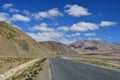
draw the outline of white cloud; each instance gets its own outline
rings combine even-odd
[[[84,22],[78,22],[80,23],[73,24],[70,28],[70,30],[80,32],[78,31],[83,31],[94,30],[99,29],[99,26],[98,25],[94,23]]]
[[[35,33],[31,33],[25,32],[34,39],[39,42],[40,41],[42,41],[40,37],[36,34]]]
[[[54,8],[48,11],[48,15],[52,17],[63,16],[63,14],[57,9],[59,8]]]
[[[30,18],[20,14],[14,14],[11,19],[13,21],[21,21],[28,22],[32,20]]]
[[[56,39],[62,37],[63,35],[64,34],[56,31],[52,32],[46,32],[38,33],[39,36],[44,36],[45,38],[45,36],[52,39]]]
[[[36,34],[34,33],[26,33],[29,35],[37,41],[39,42],[40,41],[55,41],[60,40],[60,39],[63,35],[64,34],[56,31],[52,32],[40,32]]]
[[[34,30],[45,31],[56,31],[52,28],[49,28],[47,23],[42,23],[38,25],[36,25],[32,28],[29,28],[34,31]]]
[[[69,27],[67,26],[63,26],[61,27],[56,28],[59,30],[65,31],[69,31]]]
[[[76,41],[76,40],[64,38],[62,38],[59,40],[57,41],[60,42],[64,44],[70,44]]]
[[[14,12],[20,12],[20,10],[14,8],[10,8],[10,12],[16,13]]]
[[[94,32],[92,33],[86,33],[85,36],[96,36],[96,33]]]
[[[48,18],[48,14],[45,12],[40,12],[34,15],[35,19],[46,18]]]
[[[76,4],[72,5],[66,5],[65,8],[65,12],[69,13],[68,14],[76,17],[85,16],[91,15],[90,11],[89,13],[88,10],[88,9],[83,7]]]
[[[66,38],[66,34],[64,32],[60,32],[56,30],[53,28],[49,28],[47,23],[42,23],[39,25],[37,25],[29,29],[33,30],[37,30],[41,32],[35,33],[26,33],[29,35],[37,41],[39,42],[40,41],[55,41],[65,43],[67,44],[73,41],[71,40]],[[73,34],[77,36],[79,34],[77,33],[75,34]]]
[[[57,32],[41,32],[34,34],[36,33],[30,33],[26,32],[26,33],[38,42],[43,41],[55,41],[60,42],[65,44],[69,44],[75,41],[76,40],[71,39],[73,40],[69,39],[68,39],[64,37],[64,33],[62,33],[55,31]]]
[[[23,10],[23,13],[28,16],[30,15],[30,12],[27,10]]]
[[[87,39],[92,40],[98,40],[98,41],[102,39],[98,38],[99,37],[94,38],[91,38],[91,37]]]
[[[10,23],[9,14],[7,13],[1,12],[0,15],[0,21],[4,21]]]
[[[13,4],[11,3],[7,3],[2,6],[4,9],[7,9],[13,6]]]
[[[70,31],[80,32],[84,32],[90,30],[94,31],[95,30],[100,29],[100,27],[114,26],[118,23],[117,22],[103,21],[99,24],[88,22],[86,22],[82,21],[84,22],[79,22],[74,24],[70,26],[62,26],[57,28],[57,30],[68,31],[72,30]],[[89,34],[85,34],[85,36],[93,36],[96,34],[94,33],[87,33]]]
[[[100,24],[101,27],[114,26],[118,23],[116,22],[104,21],[103,20]]]
[[[54,8],[52,9],[51,9],[47,11],[42,11],[37,13],[31,14],[33,15],[35,19],[48,18],[54,18],[59,16],[63,16],[63,14],[57,9],[59,8]]]
[[[76,33],[69,35],[65,35],[70,38],[73,37],[80,36],[82,34],[80,33]]]

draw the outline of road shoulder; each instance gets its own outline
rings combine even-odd
[[[42,71],[40,71],[40,72],[34,80],[51,80],[51,72],[49,63],[49,59],[47,59],[44,64]]]

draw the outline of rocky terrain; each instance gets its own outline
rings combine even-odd
[[[0,71],[1,75],[0,76],[0,80],[4,80],[10,77],[15,80],[23,78],[22,79],[30,80],[34,78],[34,80],[37,80],[39,77],[36,75],[41,75],[40,71],[42,71],[43,63],[44,61],[35,63],[34,65],[28,68],[26,68],[38,60],[36,59],[31,62],[28,61],[30,60],[38,57],[42,57],[42,58],[50,56],[48,57],[61,55],[65,57],[70,58],[74,60],[80,61],[92,64],[100,65],[110,67],[115,67],[116,69],[120,69],[119,60],[120,62],[120,44],[103,41],[92,40],[78,41],[71,43],[73,44],[66,45],[62,43],[58,42],[52,41],[36,42],[36,41],[21,30],[17,28],[12,26],[9,24],[5,22],[0,22],[0,56],[3,56],[1,57],[0,58],[1,62],[0,63]],[[20,70],[24,71],[20,74],[14,75]],[[25,68],[26,67],[25,71],[21,69]],[[28,57],[26,58],[19,58],[21,57]],[[57,58],[59,58],[58,56]],[[27,60],[28,62],[26,62]],[[29,73],[31,74],[28,74]]]
[[[45,49],[46,53],[47,53],[51,55],[76,55],[79,54],[75,51],[69,48],[68,45],[63,44],[58,42],[52,41],[46,41],[44,42],[39,42],[39,46]]]
[[[77,53],[77,52],[71,49],[66,45],[61,43],[52,41],[40,42],[39,43],[37,42],[29,36],[19,29],[15,27],[14,27],[9,24],[5,22],[0,22],[0,56],[22,56],[26,57],[24,56],[29,57],[39,57],[49,55],[76,55]]]
[[[74,55],[83,54],[94,55],[98,54],[105,55],[120,55],[120,44],[107,42],[105,41],[90,40],[80,41],[73,42],[72,44],[68,45],[63,44],[58,42],[53,41],[37,42],[29,36],[19,29],[15,27],[14,27],[9,24],[5,22],[0,22],[0,56],[17,56],[38,57],[49,55]]]
[[[97,55],[95,54],[109,55],[120,55],[120,44],[107,42],[105,41],[90,40],[85,40],[87,41],[77,41],[69,45],[70,48],[76,51],[80,54]]]
[[[45,55],[46,54],[44,50],[40,48],[39,47],[38,43],[33,39],[26,34],[22,31],[17,28],[16,28],[5,22],[0,22],[0,56],[32,56],[32,57]]]

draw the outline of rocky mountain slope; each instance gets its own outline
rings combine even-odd
[[[20,30],[16,28],[5,22],[0,22],[0,56],[32,56],[32,57],[45,55],[46,54],[44,50],[40,48],[39,47],[38,43],[33,39],[26,34]]]
[[[70,48],[76,51],[80,54],[91,54],[89,55],[93,54],[97,54],[110,55],[114,55],[112,54],[116,55],[119,54],[120,56],[120,44],[107,42],[105,41],[90,40],[85,40],[87,41],[77,41],[69,45]]]
[[[69,45],[70,46],[57,42],[51,41],[39,42],[39,43],[37,42],[29,36],[19,29],[14,27],[9,24],[5,22],[0,22],[0,56],[20,56],[37,57],[49,55],[72,55],[85,54],[94,55],[98,54],[107,55],[120,55],[120,44],[107,42],[103,41],[90,40],[82,41],[77,41]]]
[[[76,55],[79,54],[75,51],[71,49],[66,45],[58,42],[52,41],[46,41],[44,42],[39,42],[39,46],[45,49],[46,53],[53,55]]]

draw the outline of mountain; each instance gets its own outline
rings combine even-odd
[[[50,54],[51,55],[77,55],[79,54],[75,51],[69,48],[68,45],[63,44],[58,42],[52,41],[46,41],[44,42],[39,42],[39,46],[45,49],[46,53]]]
[[[0,56],[20,56],[33,57],[37,57],[49,55],[77,55],[81,54],[94,55],[102,54],[103,55],[120,55],[120,44],[107,42],[105,41],[90,40],[80,41],[73,42],[72,44],[68,45],[63,44],[58,42],[53,41],[37,42],[21,30],[17,28],[12,26],[9,24],[5,22],[0,22]]]
[[[42,56],[46,54],[44,50],[40,48],[39,47],[38,43],[36,41],[26,34],[19,29],[15,27],[14,27],[9,24],[5,22],[0,22],[0,56],[31,56],[33,57],[38,56]]]
[[[70,48],[76,51],[80,54],[86,54],[93,55],[97,54],[110,55],[120,55],[120,44],[107,42],[105,41],[90,40],[86,40],[84,41],[78,41],[74,42],[68,46],[70,47]]]

